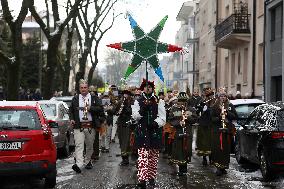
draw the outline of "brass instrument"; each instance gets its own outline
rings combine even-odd
[[[225,123],[226,115],[226,110],[224,104],[225,103],[222,103],[221,108],[221,120],[222,128],[219,129],[223,130],[227,130],[227,127]]]
[[[88,120],[88,115],[87,117],[88,111],[88,99],[84,99],[83,115],[82,120]]]
[[[121,114],[124,107],[125,98],[123,98],[123,100],[119,110],[117,114],[118,115],[120,115]]]
[[[186,137],[187,135],[185,121],[187,120],[187,116],[188,116],[185,110],[185,106],[182,105],[181,108],[181,117],[182,115],[181,119],[180,123],[181,121],[181,126],[183,130],[183,133],[178,135],[180,136],[178,137]]]

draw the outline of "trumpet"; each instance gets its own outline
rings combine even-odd
[[[225,118],[226,120],[226,110],[224,104],[225,103],[222,103],[221,110],[221,117],[222,129],[226,129]]]
[[[86,99],[84,99],[83,115],[82,120],[88,120],[88,115],[87,117],[88,111],[88,99],[84,100]]]

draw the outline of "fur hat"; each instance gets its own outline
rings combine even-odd
[[[214,95],[214,92],[211,87],[205,87],[207,88],[203,88],[203,94],[208,97],[209,96]]]
[[[143,81],[140,86],[140,90],[144,90],[144,89],[146,86],[146,79],[143,78]],[[154,82],[155,81],[150,82],[152,81],[148,81],[148,85],[152,87],[153,91],[155,87]]]
[[[226,89],[223,87],[222,87],[218,89],[218,96],[224,95],[227,96],[228,95]]]
[[[125,94],[132,95],[132,92],[129,90],[125,89],[125,91],[124,89],[122,93]]]
[[[177,97],[179,102],[183,102],[188,100],[188,94],[187,96],[186,92],[180,92]]]

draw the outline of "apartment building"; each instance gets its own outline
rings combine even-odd
[[[265,62],[265,100],[269,102],[278,101],[284,101],[284,95],[283,97],[284,92],[283,85],[284,63],[284,55],[283,51],[284,47],[283,38],[283,0],[266,0],[265,3]]]
[[[264,0],[217,0],[216,3],[217,8],[216,13],[217,23],[215,27],[215,44],[217,47],[217,85],[227,87],[234,95],[239,90],[243,96],[249,96],[257,98],[263,98],[263,47],[264,7]]]

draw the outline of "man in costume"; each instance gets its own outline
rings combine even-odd
[[[117,119],[118,131],[118,135],[121,152],[122,161],[120,164],[121,166],[125,166],[129,164],[129,156],[131,152],[130,143],[131,130],[129,122],[131,120],[131,116],[132,112],[131,105],[133,104],[133,100],[131,92],[128,90],[124,90],[123,93],[123,98],[122,98],[117,110],[118,120]]]
[[[138,181],[138,188],[146,188],[146,182],[149,182],[150,186],[155,187],[155,180],[157,172],[157,167],[159,155],[159,150],[162,144],[162,127],[164,126],[166,119],[166,115],[165,104],[163,100],[159,101],[157,97],[153,94],[154,88],[154,82],[146,81],[144,78],[140,87],[143,91],[140,98],[134,102],[134,104],[132,107],[132,118],[138,121],[138,125],[135,129],[135,144],[138,150],[138,156],[139,154],[138,163],[138,175],[137,173]]]
[[[187,103],[188,97],[186,93],[184,92],[180,92],[177,98],[178,98],[178,102],[172,105],[172,107],[170,111],[168,121],[169,119],[170,124],[174,126],[176,131],[175,133],[175,137],[173,143],[172,154],[171,159],[172,163],[177,164],[179,167],[179,171],[178,175],[182,176],[186,174],[187,172],[187,163],[191,161],[192,151],[192,128],[190,124],[195,123],[197,119],[197,116],[194,109],[192,108],[187,107]]]
[[[231,121],[237,119],[237,113],[235,109],[233,104],[230,103],[228,99],[227,94],[224,88],[219,88],[218,99],[212,109],[212,131],[213,129],[212,136],[212,160],[213,164],[216,168],[216,176],[220,176],[227,173],[226,171],[229,167],[230,159],[230,155],[231,139],[234,133],[234,125]]]
[[[214,91],[210,88],[208,87],[203,89],[203,99],[197,106],[197,112],[200,116],[198,123],[199,123],[198,129],[197,132],[197,139],[196,143],[197,147],[197,155],[203,157],[203,161],[202,162],[203,166],[207,166],[208,164],[206,156],[209,156],[209,160],[210,160],[211,152],[211,142],[212,144],[211,137],[212,125],[211,114],[211,110],[216,100],[214,96]]]
[[[93,145],[95,134],[95,128],[99,126],[99,117],[105,115],[100,115],[103,113],[103,109],[98,98],[94,95],[90,95],[87,82],[84,80],[80,80],[79,85],[80,94],[73,97],[69,111],[70,113],[70,117],[71,123],[74,127],[75,151],[75,155],[76,163],[71,168],[78,173],[81,173],[81,169],[85,162],[86,165],[85,168],[88,169],[92,169],[91,156],[93,152]],[[83,154],[84,148],[84,144],[86,144],[86,149],[85,160]]]

